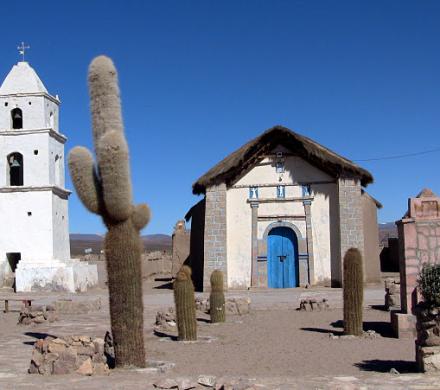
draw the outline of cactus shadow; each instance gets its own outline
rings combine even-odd
[[[394,368],[396,370],[400,373],[417,373],[417,367],[415,361],[393,360],[385,360],[374,359],[370,360],[365,360],[361,362],[353,364],[361,370],[366,371],[384,373],[390,372],[390,370]]]
[[[305,327],[299,328],[304,331],[320,333],[329,334],[333,334],[337,336],[343,335],[343,331],[338,331],[327,329],[319,328]]]
[[[374,310],[383,311],[389,312],[390,311],[386,309],[385,305],[370,305],[370,308]]]
[[[170,280],[170,282],[165,283],[154,287],[154,289],[165,289],[172,290],[173,288],[173,284]]]
[[[161,338],[167,338],[173,341],[178,341],[178,337],[174,335],[163,332],[156,329],[154,331],[154,335]]]
[[[37,340],[46,338],[46,337],[50,337],[57,338],[57,336],[50,334],[46,333],[34,332],[25,332],[24,335],[29,337],[33,337],[36,340],[30,341],[24,341],[23,344],[33,346]]]
[[[382,337],[389,338],[395,338],[395,336],[390,322],[382,321],[363,321],[363,331],[367,331],[371,330],[378,334]],[[344,325],[343,324],[343,320],[339,320],[329,324],[333,327],[343,329]]]

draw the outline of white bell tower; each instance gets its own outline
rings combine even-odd
[[[70,249],[68,223],[68,199],[70,192],[64,188],[64,145],[67,138],[59,132],[59,109],[60,101],[58,97],[50,95],[34,70],[27,62],[22,61],[12,67],[0,88],[0,287],[9,287],[19,291],[55,290],[60,291],[81,291],[97,283],[96,266],[70,259]]]

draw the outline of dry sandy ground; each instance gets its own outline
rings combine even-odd
[[[242,293],[250,296],[253,303],[250,315],[229,317],[226,323],[213,325],[201,318],[198,335],[216,338],[210,343],[183,344],[164,337],[159,337],[153,333],[154,316],[157,310],[164,309],[172,304],[172,291],[151,289],[145,291],[145,344],[149,359],[173,362],[176,366],[164,375],[168,377],[184,377],[196,378],[200,375],[214,375],[218,377],[253,378],[274,388],[340,388],[357,381],[376,383],[367,388],[378,388],[378,383],[386,383],[393,388],[406,388],[405,375],[395,376],[374,373],[387,373],[393,367],[402,373],[414,372],[414,345],[412,340],[399,340],[392,337],[389,322],[389,313],[369,307],[378,304],[382,294],[382,287],[366,292],[366,304],[364,316],[365,329],[372,329],[382,335],[375,339],[337,340],[328,338],[330,332],[339,333],[342,316],[340,291],[335,289],[317,292],[329,297],[333,307],[330,311],[314,312],[300,312],[295,310],[301,294],[300,290]],[[89,315],[62,315],[59,322],[31,327],[16,326],[18,313],[0,314],[0,389],[19,389],[37,386],[56,389],[64,387],[87,389],[109,388],[120,389],[136,388],[149,389],[158,376],[144,371],[114,370],[109,377],[82,378],[76,375],[44,377],[26,374],[34,341],[48,334],[56,336],[72,334],[83,334],[102,337],[109,326],[109,316],[104,289],[74,299],[91,299],[100,295],[104,302],[103,309]],[[44,303],[54,299],[54,295],[38,296],[39,301]],[[430,377],[424,375],[422,379],[431,383]],[[413,376],[420,384],[421,376]]]

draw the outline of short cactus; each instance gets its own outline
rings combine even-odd
[[[350,248],[346,253],[344,257],[343,267],[344,273],[343,287],[344,319],[344,333],[348,335],[353,335],[360,336],[363,332],[363,289],[364,285],[363,280],[363,271],[362,256],[359,250],[355,248]]]
[[[224,287],[223,277],[223,273],[219,270],[214,270],[211,275],[210,280],[211,285],[210,302],[210,311],[211,323],[225,322],[225,298],[223,289]]]
[[[143,332],[143,312],[141,266],[141,257],[142,245],[139,232],[149,222],[150,214],[147,204],[132,206],[132,192],[130,175],[128,146],[124,135],[116,70],[111,60],[103,55],[94,59],[89,68],[89,84],[93,125],[93,134],[96,157],[96,166],[91,153],[85,147],[74,147],[69,156],[69,167],[72,180],[79,197],[88,210],[101,216],[108,230],[105,239],[105,254],[108,273],[108,280],[111,326],[115,349],[115,366],[130,366],[145,367],[145,356]]]
[[[196,312],[194,291],[194,287],[190,277],[187,272],[180,270],[177,274],[173,285],[176,310],[176,317],[178,332],[178,336],[179,340],[188,341],[197,340],[197,331]]]

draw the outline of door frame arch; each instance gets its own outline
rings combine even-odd
[[[299,251],[299,245],[300,233],[298,229],[293,229],[291,225],[279,223],[268,225],[267,234],[265,237],[267,248],[267,279],[268,287],[273,288],[293,288],[300,287],[300,274]],[[282,276],[283,281],[281,287],[278,282],[274,285],[269,286],[270,284],[271,276],[274,271],[276,276],[275,279],[279,279],[279,268],[276,272],[273,267],[276,269],[280,266],[275,259],[277,257],[274,253],[270,253],[272,247],[269,243],[272,236],[278,237],[282,240],[287,239],[291,242],[292,248],[292,256],[291,260],[294,273],[294,277],[293,281],[290,276],[286,286],[286,279]],[[285,267],[286,264],[282,263],[281,268]],[[280,232],[289,232],[286,234]]]

